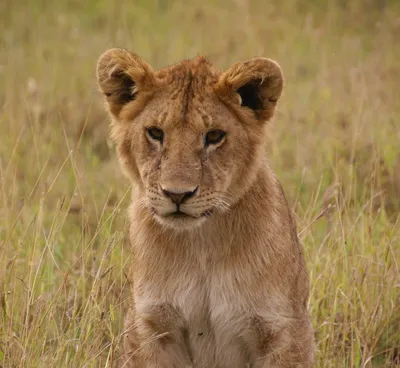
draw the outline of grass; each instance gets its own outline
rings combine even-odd
[[[300,238],[304,246],[311,277],[310,309],[316,333],[316,367],[394,367],[400,365],[400,88],[400,4],[393,0],[315,1],[207,1],[138,0],[134,2],[25,0],[25,2],[0,2],[0,367],[115,367],[129,287],[127,272],[130,261],[126,210],[129,200],[129,182],[121,175],[108,134],[108,123],[95,82],[95,67],[98,56],[107,48],[118,46],[132,49],[157,68],[205,52],[212,61],[223,68],[238,60],[260,55],[271,57],[281,64],[286,76],[286,88],[273,123],[268,154],[296,213]]]

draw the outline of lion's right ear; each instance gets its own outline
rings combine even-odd
[[[217,93],[222,96],[229,97],[236,95],[236,101],[240,101],[240,106],[252,112],[257,119],[261,121],[267,121],[273,116],[277,102],[282,92],[283,86],[283,75],[280,66],[274,61],[270,59],[258,57],[243,62],[239,62],[233,65],[221,75],[216,87]]]
[[[111,114],[118,119],[120,113],[123,107],[135,99],[142,92],[150,91],[155,86],[155,78],[154,73],[149,65],[136,55],[126,50],[115,48],[107,51],[99,58],[97,65],[97,79],[99,87],[104,94]]]

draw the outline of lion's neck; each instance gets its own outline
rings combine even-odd
[[[280,203],[282,203],[282,194],[280,190],[279,184],[274,174],[267,164],[259,168],[254,180],[249,187],[244,193],[242,197],[232,206],[231,210],[221,215],[220,221],[218,221],[219,226],[230,227],[232,232],[242,232],[245,227],[254,231],[259,231],[258,226],[265,226],[265,221],[270,221],[271,225],[275,222],[277,216],[280,210]]]

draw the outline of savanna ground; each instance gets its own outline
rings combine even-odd
[[[132,49],[157,68],[204,52],[223,69],[238,60],[264,55],[280,61],[286,76],[286,88],[271,128],[271,141],[267,153],[282,182],[297,219],[300,238],[304,246],[311,277],[310,307],[316,334],[316,367],[400,367],[400,49],[400,2],[371,0],[337,1],[202,1],[72,1],[0,1],[0,367],[115,367],[129,285],[128,267],[130,260],[126,231],[129,184],[120,172],[108,134],[108,122],[95,81],[95,67],[98,56],[107,48],[118,46]]]

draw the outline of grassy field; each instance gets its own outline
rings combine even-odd
[[[109,47],[124,47],[136,52],[157,68],[203,52],[222,69],[236,61],[254,56],[269,56],[281,64],[286,76],[286,88],[271,128],[271,141],[267,152],[296,213],[300,238],[304,246],[311,277],[310,307],[316,336],[316,367],[400,367],[400,1],[379,0],[329,1],[282,0],[269,2],[242,0],[179,1],[44,0],[0,1],[0,367],[115,367],[129,287],[128,268],[130,261],[126,210],[129,200],[129,183],[120,172],[108,134],[108,122],[95,81],[95,68],[98,56]]]

